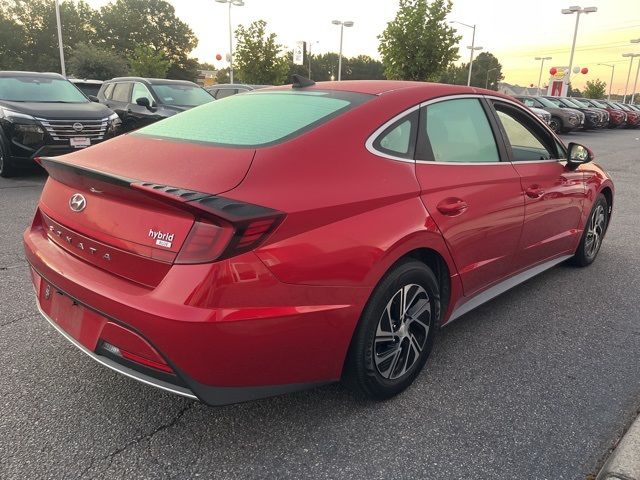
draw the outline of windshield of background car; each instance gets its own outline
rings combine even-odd
[[[574,99],[563,99],[563,101],[566,105],[570,107],[581,108],[585,108],[585,106],[580,104],[579,101],[578,101]]]
[[[571,101],[575,104],[582,108],[590,108],[590,106],[587,102],[572,98]]]
[[[236,147],[253,147],[264,146],[289,139],[321,124],[374,97],[370,95],[349,92],[323,91],[286,91],[253,92],[227,97],[187,111],[140,129],[132,135],[144,135],[190,142],[213,144]]]
[[[0,77],[0,100],[23,102],[71,103],[86,103],[90,101],[70,82],[64,79],[50,78],[32,76],[18,76],[16,77]]]
[[[543,97],[537,97],[537,100],[541,103],[546,107],[551,108],[555,108],[559,107],[559,105]]]
[[[159,84],[151,86],[160,99],[160,103],[174,106],[195,107],[215,100],[207,91],[197,86],[178,84]]]
[[[595,106],[599,108],[601,108],[606,109],[607,107],[606,105],[598,101],[594,100],[590,100],[590,103]]]

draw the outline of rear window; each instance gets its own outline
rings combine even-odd
[[[264,91],[232,96],[203,105],[150,125],[137,131],[132,135],[144,135],[191,142],[241,147],[252,147],[263,146],[288,139],[333,118],[374,96],[349,92],[307,91]]]

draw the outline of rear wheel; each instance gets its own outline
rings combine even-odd
[[[375,289],[363,313],[353,339],[345,367],[344,383],[355,392],[374,399],[385,399],[400,393],[410,385],[421,371],[431,350],[440,308],[439,288],[435,275],[425,264],[414,260],[404,260],[393,268]]]
[[[607,201],[603,194],[599,194],[593,206],[585,227],[580,243],[572,260],[575,265],[582,267],[590,265],[595,259],[600,249],[604,235],[608,225],[608,219],[609,213]]]

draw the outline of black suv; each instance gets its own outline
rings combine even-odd
[[[191,108],[215,100],[208,92],[194,83],[188,81],[160,79],[150,79],[135,77],[120,77],[104,82],[97,96],[100,102],[111,108],[121,117],[124,132],[137,129]]]
[[[100,142],[117,134],[120,123],[118,116],[105,106],[91,101],[77,88],[61,75],[54,73],[45,73],[0,71],[0,176],[7,177],[14,175],[19,167],[31,164],[34,157],[64,154]]]

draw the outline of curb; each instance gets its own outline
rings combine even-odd
[[[609,457],[597,476],[595,480],[640,480],[640,416],[638,416]]]

